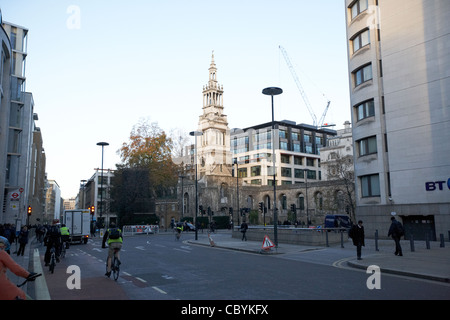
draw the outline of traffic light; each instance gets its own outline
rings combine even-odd
[[[263,202],[259,202],[259,208],[260,212],[264,212],[264,203]]]
[[[91,216],[92,215],[94,215],[95,211],[95,206],[91,206],[90,209]]]
[[[30,206],[28,206],[27,213],[29,217],[32,213],[32,207]]]
[[[229,207],[229,214],[232,215],[233,215],[233,208],[231,207]]]
[[[291,204],[290,209],[291,207],[291,211],[295,213],[296,211],[296,205],[295,204]]]

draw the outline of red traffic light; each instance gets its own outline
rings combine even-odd
[[[95,212],[95,208],[96,207],[92,206],[90,208],[90,213],[93,215]]]

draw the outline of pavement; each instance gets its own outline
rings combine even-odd
[[[425,241],[414,241],[413,245],[407,240],[400,240],[403,251],[403,256],[394,256],[395,245],[393,240],[383,240],[365,239],[365,245],[362,249],[362,260],[356,260],[356,250],[350,239],[345,239],[343,244],[335,244],[328,246],[310,246],[279,243],[277,247],[263,249],[263,241],[243,241],[237,238],[232,238],[230,230],[221,230],[209,236],[205,233],[199,232],[197,241],[193,232],[183,233],[182,239],[185,243],[210,247],[221,250],[235,250],[248,253],[319,263],[326,263],[338,267],[354,268],[367,270],[369,266],[375,265],[379,267],[381,273],[387,273],[442,282],[450,284],[450,242],[445,240],[443,248],[439,241],[431,241],[428,250]],[[16,247],[15,243],[11,245],[11,257],[20,265],[26,269],[38,273],[44,273],[42,268],[43,258],[39,253],[38,246],[33,236],[26,248],[23,256],[15,255]],[[51,300],[45,277],[45,275],[22,287],[29,297],[36,300]],[[13,283],[19,284],[25,280],[8,271],[7,276]]]

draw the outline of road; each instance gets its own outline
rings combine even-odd
[[[188,239],[193,239],[193,233],[183,235],[181,241],[176,241],[173,234],[163,234],[155,235],[126,237],[121,254],[121,273],[117,282],[104,276],[107,249],[101,249],[101,238],[95,238],[86,244],[76,244],[71,246],[62,262],[58,264],[54,274],[49,274],[45,267],[44,274],[52,300],[85,300],[89,299],[106,300],[228,300],[236,301],[251,300],[384,300],[429,300],[441,299],[448,300],[450,296],[450,288],[448,284],[385,274],[381,275],[381,289],[368,289],[367,280],[371,275],[362,270],[349,268],[339,262],[342,257],[330,255],[327,250],[314,250],[306,252],[267,256],[236,251],[195,245],[182,241]],[[67,271],[68,266],[78,266],[80,271],[80,289],[69,289],[67,283],[73,274]]]

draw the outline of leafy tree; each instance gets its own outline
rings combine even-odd
[[[147,120],[141,119],[139,123],[133,127],[128,142],[122,144],[122,147],[118,150],[122,163],[116,165],[115,177],[111,189],[112,207],[114,211],[118,212],[122,224],[133,219],[133,215],[137,213],[146,213],[155,212],[154,201],[155,197],[162,197],[175,192],[177,181],[177,168],[172,159],[172,141],[156,123],[149,124]]]
[[[119,151],[121,159],[125,166],[129,168],[146,168],[149,172],[149,177],[152,183],[154,193],[158,189],[163,193],[163,189],[175,186],[177,182],[177,168],[172,159],[172,149],[173,145],[172,141],[166,134],[156,123],[149,124],[146,120],[141,119],[139,124],[133,127],[128,144],[124,143]]]

